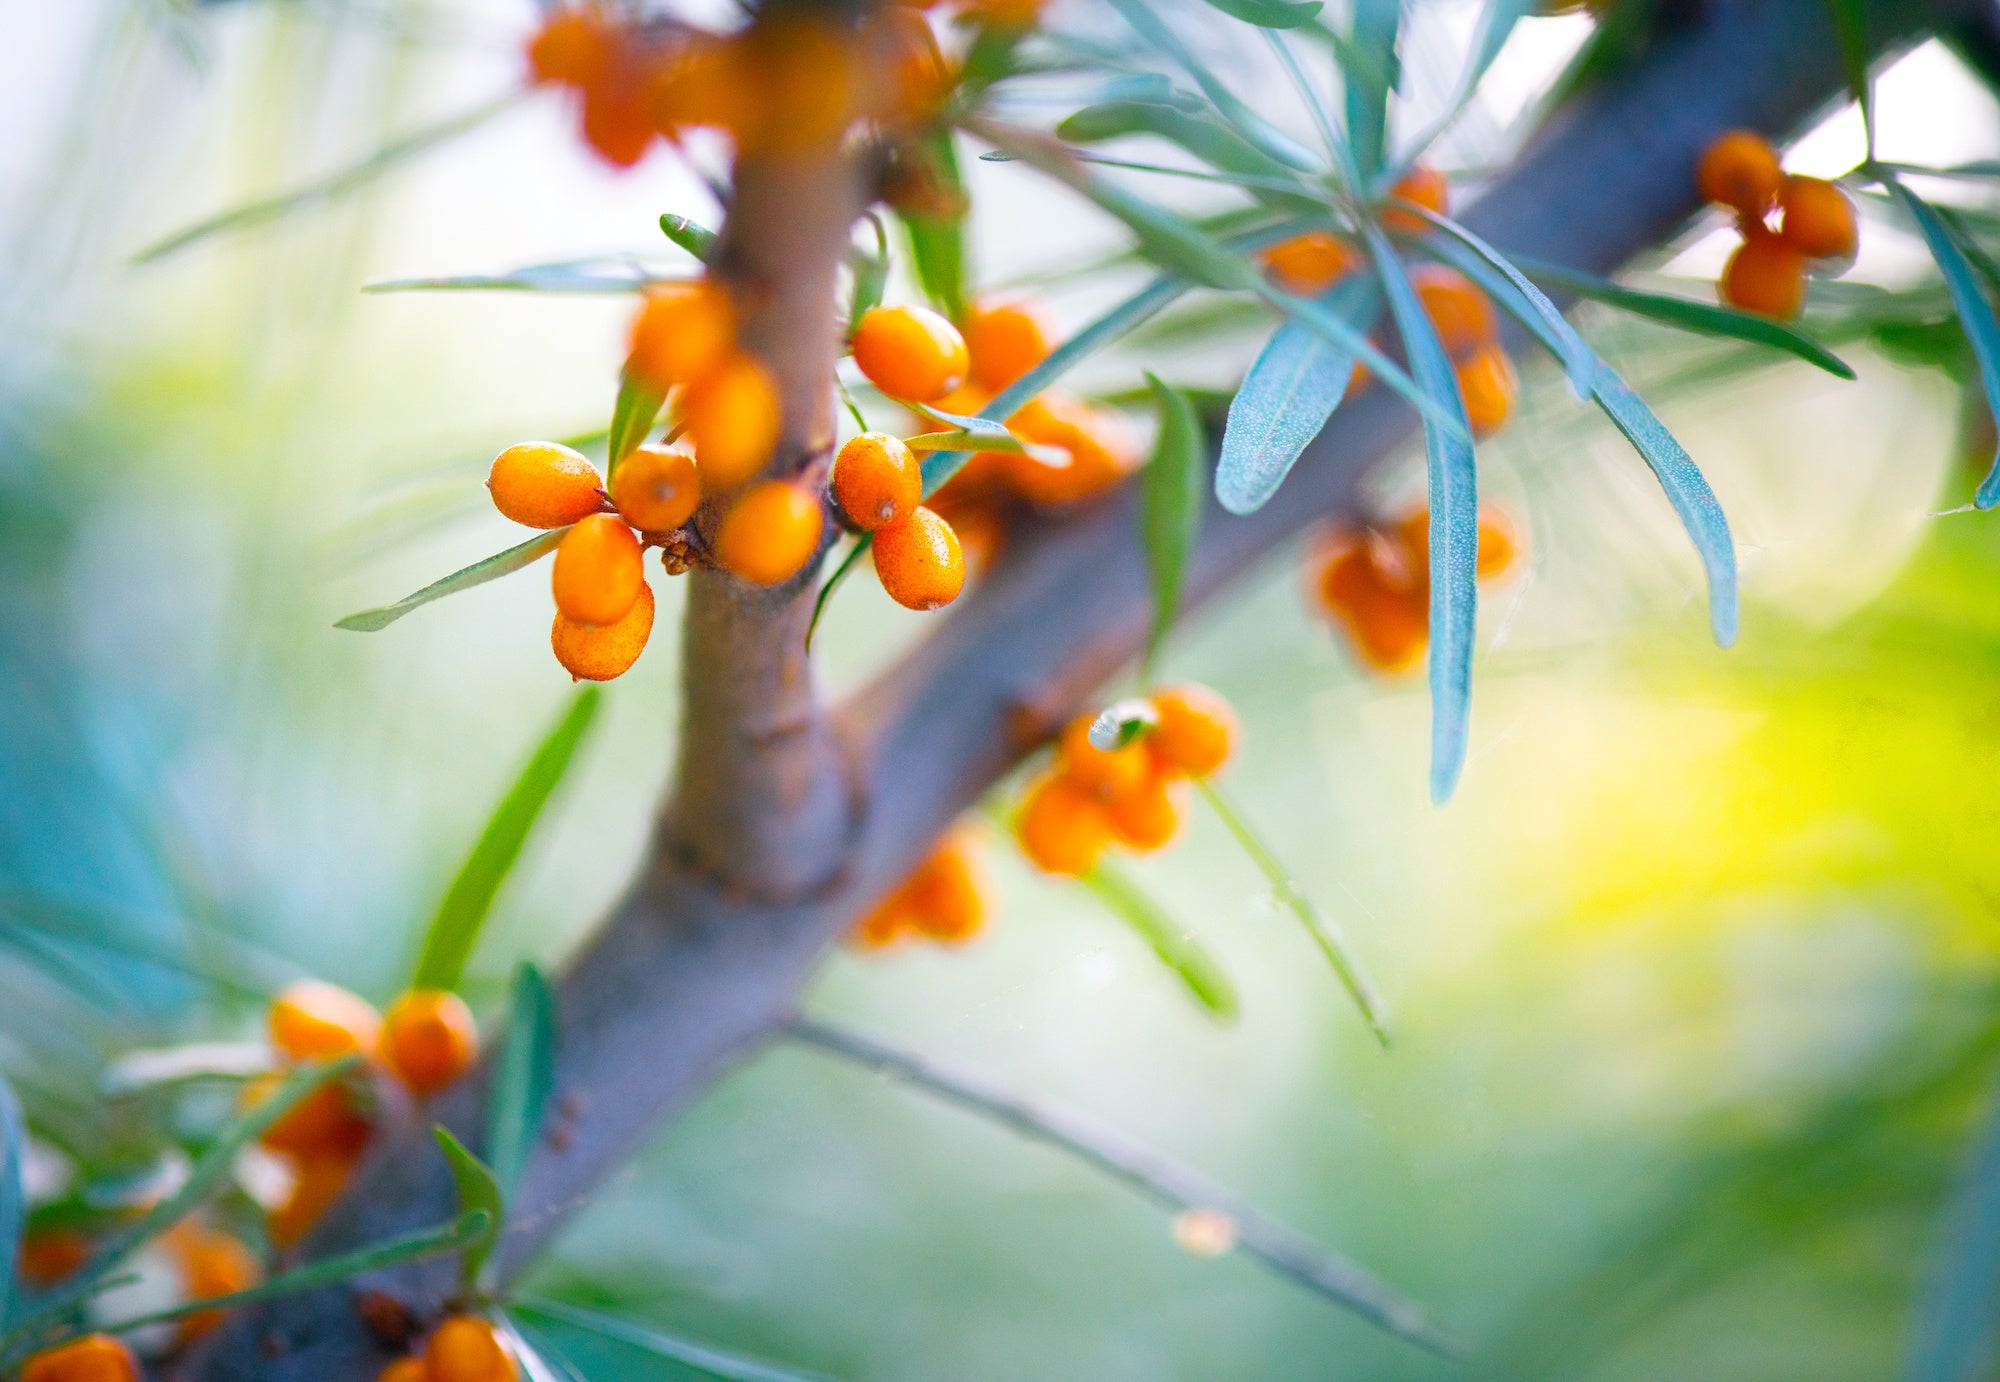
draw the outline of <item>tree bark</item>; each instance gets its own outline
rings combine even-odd
[[[1128,492],[1013,534],[1005,559],[937,625],[925,642],[829,720],[814,697],[803,648],[804,585],[758,594],[720,576],[696,577],[686,628],[686,711],[674,801],[634,886],[563,976],[557,1086],[548,1133],[528,1168],[502,1253],[508,1271],[517,1270],[646,1139],[781,1026],[820,955],[871,902],[912,867],[939,833],[1140,649],[1150,620],[1150,592]],[[1824,0],[1706,0],[1612,80],[1563,107],[1464,219],[1500,247],[1603,273],[1673,236],[1696,209],[1692,170],[1702,148],[1725,128],[1793,131],[1844,90]],[[727,271],[772,289],[749,329],[778,366],[790,406],[825,408],[836,257],[860,203],[852,171],[750,165],[740,168]],[[362,1324],[366,1293],[387,1293],[422,1320],[435,1316],[454,1283],[449,1268],[435,1264],[242,1311],[185,1370],[190,1377],[326,1381],[370,1378],[392,1355]],[[1344,405],[1267,507],[1241,518],[1212,509],[1187,577],[1191,608],[1311,525],[1351,507],[1359,480],[1412,436],[1415,415],[1380,387]],[[483,1071],[448,1093],[420,1120],[385,1132],[358,1182],[306,1246],[316,1256],[449,1218],[452,1184],[423,1127],[435,1119],[474,1139],[485,1092]],[[1885,52],[1988,9],[1988,4],[1882,0],[1870,7],[1872,51]],[[804,464],[824,426],[824,415],[788,440],[787,466]]]

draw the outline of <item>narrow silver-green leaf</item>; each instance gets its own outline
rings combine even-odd
[[[1988,1112],[1956,1192],[1938,1217],[1942,1249],[1918,1306],[1907,1377],[1910,1382],[1970,1382],[1990,1375],[1991,1363],[2000,1340],[2000,1107]]]
[[[1384,165],[1387,142],[1387,118],[1389,99],[1401,80],[1397,49],[1400,28],[1401,0],[1355,0],[1351,33],[1348,43],[1354,57],[1343,64],[1348,139],[1355,165],[1363,179],[1372,178]]]
[[[848,326],[850,334],[858,328],[861,318],[882,301],[890,266],[890,258],[887,234],[880,217],[871,212],[867,218],[875,233],[876,245],[872,252],[856,248],[850,251],[848,258],[851,281]]]
[[[1579,400],[1588,397],[1600,362],[1596,355],[1548,297],[1496,248],[1458,223],[1414,203],[1400,202],[1398,206],[1438,229],[1506,280],[1513,290],[1539,318],[1547,336],[1555,341],[1558,358],[1563,362],[1572,391]]]
[[[1424,426],[1429,500],[1430,602],[1429,678],[1432,718],[1430,789],[1433,801],[1441,804],[1451,796],[1464,766],[1468,740],[1472,660],[1476,621],[1477,490],[1474,451],[1455,372],[1404,266],[1385,234],[1371,223],[1365,233],[1413,374],[1432,399],[1460,424],[1457,436],[1427,419]]]
[[[323,179],[281,195],[251,203],[198,222],[149,245],[134,256],[134,263],[152,263],[215,235],[226,232],[247,229],[340,196],[363,185],[400,164],[480,126],[520,102],[525,92],[514,90],[470,110],[397,139],[367,157]]]
[[[1153,585],[1154,619],[1144,662],[1149,671],[1177,614],[1186,562],[1198,535],[1202,519],[1207,446],[1201,422],[1187,396],[1146,371],[1145,378],[1153,395],[1159,417],[1159,436],[1142,478],[1141,533]]]
[[[1004,428],[981,418],[981,426],[920,434],[904,438],[905,444],[914,452],[930,452],[972,450],[1018,454],[1026,450],[1025,444]]]
[[[1974,351],[1989,408],[2000,410],[2000,329],[1991,306],[1980,289],[1973,267],[1938,213],[1897,180],[1891,179],[1885,185],[1915,220],[1943,277],[1961,325]],[[1984,510],[2000,505],[2000,449],[1975,494],[1975,506]]]
[[[1355,356],[1314,329],[1295,320],[1279,324],[1251,366],[1231,402],[1215,477],[1215,493],[1225,509],[1238,514],[1252,513],[1271,498],[1305,447],[1321,430],[1346,393],[1355,365]],[[1379,294],[1370,276],[1355,274],[1332,290],[1323,301],[1362,334],[1370,328],[1381,304]]]
[[[464,568],[421,589],[393,604],[356,613],[337,621],[335,628],[353,631],[370,632],[380,631],[416,609],[441,598],[484,584],[524,568],[555,549],[567,531],[567,527],[545,531],[516,546]]]
[[[555,995],[537,966],[525,962],[516,969],[508,1011],[506,1037],[497,1060],[489,1105],[485,1145],[490,1168],[504,1198],[511,1201],[540,1136],[546,1104],[554,1083],[556,1028]]]
[[[0,1332],[4,1332],[12,1307],[20,1243],[26,1220],[26,1196],[24,1173],[27,1145],[26,1127],[18,1100],[12,1086],[0,1075]]]
[[[653,1327],[544,1298],[517,1298],[509,1304],[515,1312],[555,1323],[645,1352],[728,1382],[825,1382],[816,1376],[726,1352],[667,1334]]]
[[[511,291],[554,294],[615,295],[639,292],[650,284],[665,280],[632,261],[595,258],[525,266],[506,273],[441,276],[386,280],[363,285],[362,292],[370,294],[421,292]]]
[[[898,211],[898,218],[904,229],[918,283],[929,300],[952,321],[963,320],[969,305],[969,271],[964,184],[953,132],[946,127],[924,137],[916,147],[928,164],[927,171],[938,180],[943,197],[957,199],[959,204],[941,212]]]
[[[602,688],[592,685],[577,691],[561,717],[540,742],[524,768],[497,805],[442,899],[427,929],[412,982],[415,988],[455,989],[497,893],[519,857],[528,835],[570,766],[599,709]]]
[[[1311,22],[1324,7],[1319,0],[1206,0],[1212,7],[1239,20],[1264,28],[1281,29],[1296,28]]]
[[[457,1192],[461,1217],[478,1214],[486,1217],[484,1231],[468,1238],[461,1248],[461,1282],[469,1289],[481,1283],[482,1272],[503,1231],[505,1214],[504,1196],[491,1170],[442,1125],[435,1125],[432,1132],[449,1165]]]
[[[686,217],[665,212],[659,219],[660,228],[669,240],[700,261],[707,262],[714,252],[719,238],[716,232],[698,224]]]
[[[1252,178],[1279,180],[1289,201],[1306,200],[1310,195],[1291,166],[1269,156],[1207,111],[1188,112],[1167,104],[1133,101],[1101,103],[1072,113],[1056,126],[1057,136],[1073,143],[1092,144],[1132,135],[1148,135],[1173,143],[1197,159],[1221,171]]]
[[[666,395],[640,376],[629,364],[622,371],[608,435],[606,474],[607,483],[624,457],[643,442],[655,423]]]
[[[1233,1019],[1240,1009],[1234,986],[1213,956],[1169,916],[1137,883],[1107,861],[1101,861],[1080,881],[1116,916],[1130,926],[1176,976],[1201,1006],[1220,1019]]]
[[[1825,0],[1850,92],[1863,116],[1867,156],[1872,159],[1875,148],[1875,129],[1865,0]]]
[[[834,593],[849,577],[872,547],[872,532],[863,532],[856,540],[818,592],[805,636],[805,649],[810,652],[814,635]]]

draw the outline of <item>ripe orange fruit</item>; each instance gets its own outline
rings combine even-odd
[[[744,493],[724,516],[717,530],[714,549],[717,562],[725,569],[746,580],[765,585],[777,584],[795,576],[818,551],[824,515],[819,501],[797,484],[776,480],[760,483]]]
[[[211,1299],[247,1290],[263,1278],[262,1264],[244,1243],[226,1232],[195,1227],[177,1243],[186,1295],[191,1300]],[[202,1311],[182,1318],[178,1332],[183,1344],[212,1331],[224,1321],[226,1310]]]
[[[1782,175],[1777,154],[1762,136],[1752,131],[1736,129],[1720,135],[1707,147],[1696,165],[1696,183],[1703,200],[1732,208],[1743,218],[1760,221],[1769,212],[1780,190]]]
[[[1424,264],[1413,268],[1409,273],[1424,309],[1448,354],[1460,358],[1494,342],[1497,336],[1497,320],[1491,301],[1461,273],[1444,265]]]
[[[865,313],[853,335],[852,350],[856,365],[869,380],[890,397],[919,402],[937,402],[965,381],[969,364],[966,341],[951,323],[935,312],[917,305],[878,306]]]
[[[551,647],[559,663],[577,680],[608,681],[626,672],[642,653],[653,625],[656,601],[650,586],[642,580],[637,599],[623,618],[611,625],[601,627],[576,623],[559,612],[554,616],[551,632]]]
[[[30,1357],[22,1366],[19,1382],[140,1382],[141,1373],[134,1355],[122,1341],[106,1334],[93,1334],[78,1338]]]
[[[781,433],[781,405],[776,383],[765,366],[753,356],[738,351],[687,386],[680,405],[688,439],[694,448],[705,486],[711,493],[733,488],[754,476],[769,460]]]
[[[1759,229],[1751,231],[1728,261],[1718,287],[1723,302],[1741,309],[1780,320],[1795,319],[1802,307],[1805,288],[1805,259],[1799,250],[1773,233]]]
[[[304,1238],[346,1187],[358,1159],[355,1155],[330,1153],[299,1157],[296,1163],[296,1178],[287,1199],[267,1217],[267,1230],[274,1246],[282,1250],[291,1248]]]
[[[496,509],[509,519],[532,527],[548,529],[566,526],[602,509],[601,476],[585,457],[569,447],[547,442],[526,442],[507,447],[494,459],[486,482]]]
[[[399,1358],[391,1362],[377,1375],[376,1382],[429,1382],[430,1375],[424,1357],[412,1355]]]
[[[1238,732],[1236,716],[1228,701],[1212,690],[1194,683],[1155,692],[1150,699],[1159,721],[1143,740],[1160,770],[1203,778],[1219,770],[1232,754]]]
[[[643,550],[632,530],[619,516],[595,513],[572,526],[558,545],[552,571],[552,589],[557,609],[572,622],[602,627],[617,623],[630,611],[645,583],[643,573]]]
[[[425,1363],[429,1382],[516,1382],[518,1371],[515,1361],[490,1324],[476,1316],[458,1315],[445,1319],[433,1333],[426,1347]]]
[[[1184,815],[1185,785],[1171,781],[1165,774],[1151,774],[1139,789],[1113,799],[1106,805],[1107,817],[1115,836],[1131,849],[1144,852],[1162,848],[1178,834]]]
[[[531,75],[537,81],[581,86],[592,82],[603,69],[612,40],[598,14],[588,7],[568,7],[555,10],[527,46]]]
[[[967,0],[966,13],[995,28],[1023,30],[1035,27],[1047,0]]]
[[[1839,187],[1823,179],[1788,175],[1783,181],[1778,196],[1780,215],[1778,235],[1782,240],[1807,258],[1844,258],[1854,253],[1858,241],[1853,206]]]
[[[931,25],[909,5],[893,5],[877,9],[866,22],[881,94],[875,113],[884,121],[916,124],[933,117],[954,82],[955,74],[939,48]]]
[[[372,1125],[355,1104],[353,1092],[338,1082],[318,1086],[269,1126],[259,1138],[261,1145],[273,1150],[302,1155],[333,1153],[349,1155],[359,1152],[371,1136]],[[246,1108],[252,1108],[268,1099],[283,1081],[283,1075],[272,1073],[250,1081],[244,1088],[242,1100]]]
[[[1142,461],[1113,416],[1054,392],[1036,397],[1009,419],[1009,426],[1021,439],[1038,445],[1057,448],[1067,453],[1066,464],[1053,464],[1027,453],[1000,453],[1000,468],[1010,487],[1034,504],[1050,507],[1077,502],[1104,491],[1133,472]]]
[[[603,69],[582,87],[582,109],[581,132],[586,143],[607,162],[618,168],[629,168],[642,160],[657,134],[647,105],[645,69],[632,55],[614,48]]]
[[[1331,287],[1360,264],[1362,256],[1347,242],[1327,231],[1313,231],[1278,242],[1260,251],[1258,257],[1272,278],[1287,291],[1303,296],[1316,296]]]
[[[1026,857],[1041,871],[1079,877],[1090,872],[1110,839],[1111,828],[1102,803],[1059,772],[1044,776],[1029,792],[1016,823],[1017,838]]]
[[[847,440],[835,458],[830,483],[836,500],[851,521],[863,529],[873,529],[902,520],[922,501],[922,475],[919,461],[905,441],[885,433],[865,432]]]
[[[630,331],[630,361],[633,371],[660,391],[696,380],[721,366],[734,347],[737,315],[729,292],[719,284],[704,278],[659,285],[649,288]]]
[[[1089,729],[1095,717],[1091,712],[1073,718],[1058,737],[1057,754],[1062,774],[1079,789],[1104,799],[1115,800],[1143,789],[1153,775],[1152,760],[1142,741],[1138,740],[1111,750],[1100,749],[1089,741]]]
[[[1367,542],[1351,538],[1334,544],[1324,557],[1314,591],[1326,612],[1344,628],[1358,656],[1375,670],[1391,673],[1406,671],[1416,663],[1427,643],[1428,627],[1427,582],[1420,588],[1392,585],[1384,577]]]
[[[1054,329],[1038,305],[1024,301],[980,303],[963,323],[972,382],[995,392],[1010,385],[1049,356]]]
[[[22,1237],[18,1257],[18,1275],[23,1282],[36,1289],[45,1289],[64,1280],[88,1262],[92,1252],[92,1242],[86,1234],[75,1228],[51,1226],[31,1228]]]
[[[886,949],[896,944],[906,935],[920,931],[918,920],[903,888],[899,887],[873,909],[856,922],[849,932],[849,940],[860,948],[872,950]]]
[[[398,998],[385,1015],[380,1052],[383,1064],[418,1096],[428,1095],[452,1083],[473,1063],[478,1051],[478,1031],[471,1011],[454,992],[435,989],[413,989]]]
[[[1449,198],[1448,182],[1443,173],[1427,165],[1417,164],[1391,188],[1390,198],[1415,204],[1441,215],[1447,211]],[[1421,234],[1431,229],[1429,223],[1416,214],[1391,207],[1381,213],[1380,220],[1385,227],[1408,234]]]
[[[1479,348],[1456,366],[1456,378],[1472,432],[1478,438],[1497,432],[1511,414],[1518,392],[1518,379],[1508,354],[1498,346],[1490,344]]]
[[[1521,545],[1514,524],[1497,509],[1482,507],[1478,516],[1477,536],[1476,575],[1478,579],[1490,579],[1505,575],[1521,556]]]
[[[956,598],[963,586],[966,571],[963,552],[952,527],[933,510],[920,505],[903,519],[874,531],[873,556],[876,572],[886,592],[903,607],[923,611],[939,609]]]
[[[358,995],[330,983],[309,979],[291,983],[275,997],[267,1013],[267,1026],[272,1044],[283,1056],[295,1060],[332,1059],[373,1048],[381,1020],[375,1009]]]
[[[900,889],[916,928],[930,939],[945,943],[958,943],[971,939],[983,926],[987,912],[986,886],[971,832],[961,829],[949,832]]]
[[[684,448],[649,444],[639,446],[623,459],[613,475],[611,497],[622,518],[634,528],[651,532],[664,532],[685,525],[700,503],[701,487],[694,456]]]

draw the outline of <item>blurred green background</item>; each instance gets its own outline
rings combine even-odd
[[[829,959],[808,1009],[1091,1115],[1194,1166],[1425,1301],[1478,1342],[1462,1369],[1431,1360],[1242,1260],[1184,1254],[1160,1213],[1060,1156],[807,1051],[777,1050],[722,1084],[577,1219],[540,1283],[704,1339],[849,1379],[1546,1378],[1865,1379],[1898,1373],[2000,1061],[1991,849],[2000,765],[2000,527],[1954,508],[1970,496],[1961,349],[1935,300],[1875,331],[1856,292],[1828,291],[1815,317],[1863,374],[1859,383],[1586,315],[1592,336],[1658,405],[1711,477],[1738,531],[1748,605],[1736,650],[1708,644],[1696,562],[1638,459],[1534,370],[1522,419],[1482,452],[1483,484],[1530,532],[1528,570],[1487,599],[1469,771],[1447,810],[1426,803],[1424,689],[1360,671],[1303,601],[1299,552],[1282,552],[1175,640],[1168,669],[1225,691],[1248,730],[1229,787],[1349,934],[1395,1008],[1395,1049],[1376,1050],[1305,939],[1212,819],[1135,872],[1226,961],[1245,998],[1233,1028],[1207,1022],[1119,924],[990,842],[1000,915],[972,948]],[[299,184],[514,85],[529,4],[93,2],[0,9],[0,567],[0,1060],[48,1126],[111,1158],[135,1133],[92,1094],[95,1066],[121,1048],[250,1032],[269,984],[308,971],[386,998],[408,968],[418,928],[477,826],[569,689],[546,650],[547,587],[531,574],[457,597],[369,638],[330,625],[516,540],[478,484],[500,445],[603,426],[630,306],[621,299],[488,294],[362,296],[364,283],[625,250],[670,264],[657,213],[715,214],[698,177],[661,154],[622,178],[589,161],[557,102],[538,98],[349,198],[137,268],[133,252],[200,216]],[[661,634],[628,677],[475,957],[476,993],[492,999],[517,958],[559,959],[625,883],[673,749],[676,591],[661,579]],[[1117,246],[1118,235],[1015,169],[980,166],[979,242],[988,277],[1013,280]],[[1938,161],[1996,152],[1993,104],[1934,46],[1883,78],[1883,153]],[[1475,168],[1505,153],[1520,108],[1586,28],[1577,17],[1528,24],[1449,158]],[[821,635],[828,686],[853,687],[925,627],[856,582]],[[1091,368],[1092,385],[1129,386],[1137,354],[1181,383],[1227,382],[1256,341],[1232,318],[1210,334],[1165,331]],[[1858,121],[1843,113],[1801,143],[1793,168],[1838,173],[1858,156]],[[1912,241],[1871,223],[1857,280],[1914,282]],[[1425,7],[1407,63],[1461,40],[1472,6]],[[1073,326],[1106,287],[1064,278],[1049,299]],[[1721,254],[1702,222],[1671,267],[1712,276]],[[1382,476],[1384,505],[1408,503],[1417,469]],[[585,1372],[603,1346],[561,1336]]]

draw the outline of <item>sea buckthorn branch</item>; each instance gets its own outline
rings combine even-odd
[[[1154,599],[1127,492],[1070,517],[1024,523],[1006,556],[916,651],[840,711],[837,737],[811,699],[802,641],[810,599],[789,589],[730,589],[720,575],[692,574],[684,757],[669,825],[626,896],[561,978],[559,1057],[548,1134],[527,1168],[499,1255],[503,1277],[519,1270],[586,1198],[667,1121],[780,1030],[823,951],[930,851],[938,834],[1144,647]],[[1594,86],[1561,111],[1461,221],[1493,245],[1589,273],[1606,274],[1673,234],[1697,208],[1691,171],[1703,149],[1725,129],[1792,130],[1845,87],[1823,0],[1717,0],[1642,54],[1618,82]],[[437,1319],[452,1288],[450,1274],[418,1268],[241,1312],[188,1365],[186,1376],[264,1382],[366,1382],[391,1356],[364,1325],[361,1303],[373,1293],[424,1319]],[[1347,402],[1289,476],[1281,499],[1241,518],[1212,507],[1188,566],[1182,608],[1196,607],[1236,574],[1317,522],[1353,510],[1362,475],[1408,441],[1417,419],[1384,389]],[[306,1244],[314,1255],[350,1249],[445,1220],[455,1202],[450,1175],[430,1144],[428,1120],[476,1140],[487,1074],[481,1066],[430,1104],[425,1125],[384,1130],[358,1182]],[[806,282],[815,295],[802,340],[835,334],[833,281],[857,194],[831,170],[787,189],[772,169],[743,168],[734,211],[819,257],[776,267],[739,237],[727,262],[747,283]],[[1986,10],[1986,0],[1882,0],[1870,9],[1870,50],[1881,54]],[[752,308],[760,343],[775,320]]]

